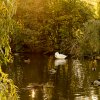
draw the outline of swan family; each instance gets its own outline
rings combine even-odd
[[[59,52],[56,52],[55,54],[55,58],[60,59],[65,59],[67,56],[63,54],[59,54]]]

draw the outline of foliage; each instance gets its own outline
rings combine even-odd
[[[84,24],[84,37],[83,41],[84,43],[83,47],[85,51],[84,50],[84,54],[87,54],[85,53],[93,55],[94,54],[99,54],[100,52],[100,43],[99,45],[100,41],[100,32],[99,34],[100,30],[100,20],[90,20]]]
[[[100,2],[98,2],[97,6],[97,10],[99,11],[97,11],[99,19],[100,19]]]
[[[17,92],[18,89],[17,88],[14,84],[12,80],[10,79],[8,79],[8,75],[2,72],[1,67],[0,68],[0,100],[18,100],[19,98]]]
[[[14,0],[0,0],[0,100],[18,100],[18,98],[17,89],[12,80],[8,78],[8,75],[2,72],[1,67],[3,64],[7,64],[7,63],[12,61],[10,44],[11,39],[10,37],[13,32],[14,32],[13,28],[14,26],[12,25],[16,22],[13,20],[12,19],[12,18],[16,11],[15,2]]]
[[[14,7],[14,2],[15,4],[14,0],[13,1],[11,0],[7,1],[3,0],[1,1],[0,2],[0,64],[3,63],[7,64],[7,62],[11,61],[11,57],[10,52],[11,54],[11,49],[9,43],[9,41],[12,39],[9,37],[13,32],[13,25],[14,21],[12,19],[13,14],[15,14],[16,7]]]
[[[82,27],[83,27],[83,23],[84,23],[88,20],[93,18],[94,16],[93,9],[92,9],[93,7],[85,2],[78,0],[71,0],[73,1],[67,0],[57,0],[59,1],[51,0],[46,1],[44,0],[35,1],[33,0],[25,1],[21,0],[18,6],[17,12],[15,17],[16,21],[19,21],[20,19],[22,26],[23,24],[23,28],[19,34],[15,36],[22,37],[24,34],[24,39],[20,38],[19,39],[16,43],[19,47],[23,46],[23,44],[27,45],[29,50],[30,48],[32,52],[34,49],[42,51],[54,52],[54,51],[58,50],[61,52],[71,53],[75,54],[73,46],[74,47],[76,48],[78,44],[78,42],[75,36],[75,32]],[[21,41],[20,46],[18,41]]]

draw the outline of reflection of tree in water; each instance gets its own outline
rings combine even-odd
[[[49,71],[50,71],[50,70],[55,68],[54,63],[54,61],[53,56],[50,56],[47,63],[47,70],[46,71],[48,72],[48,76],[47,80],[48,78],[47,82],[44,83],[43,88],[43,97],[44,99],[42,100],[52,100],[52,99],[54,95],[54,84],[55,74],[51,75]]]
[[[53,56],[50,56],[48,60],[48,70],[52,69],[53,68],[54,68],[53,60]]]
[[[49,76],[48,74],[48,80],[45,84],[43,88],[44,98],[45,99],[50,100],[54,100],[55,99],[59,100],[59,98],[63,97],[63,93],[64,94],[66,89],[65,88],[66,80],[65,82],[66,78],[67,69],[66,65],[68,64],[65,65],[62,64],[63,62],[63,61],[60,60],[61,64],[61,65],[57,64],[56,65],[58,66],[55,66],[55,61],[53,56],[50,56],[48,60],[48,72]],[[49,72],[51,69],[55,69],[56,71],[56,73],[52,74]],[[64,64],[65,64],[65,60],[64,60]],[[56,59],[57,63],[58,63],[58,62]]]
[[[73,77],[72,75],[74,84],[72,85],[75,85],[76,88],[83,88],[84,74],[85,74],[84,71],[83,67],[79,60],[73,60],[73,68],[72,66]]]
[[[75,61],[77,60],[73,60],[72,72],[73,74],[72,73],[71,84],[71,92],[72,90],[74,97],[75,95],[75,99],[77,96],[77,100],[79,100],[78,97],[82,95],[84,98],[85,96],[84,95],[88,96],[89,94],[89,90],[91,85],[90,81],[90,77],[89,73],[90,75],[89,69],[87,65],[85,65],[85,62],[81,60]]]
[[[98,75],[98,67],[97,70],[92,72],[92,75],[91,72],[91,67],[89,64],[90,61],[84,62],[86,61],[82,61],[82,64],[80,63],[81,61],[79,60],[78,64],[73,64],[73,59],[70,58],[66,59],[66,63],[60,65],[56,64],[58,66],[55,66],[55,62],[54,57],[52,56],[48,58],[49,57],[43,59],[43,55],[40,60],[39,58],[40,58],[39,56],[37,60],[36,57],[31,59],[31,64],[23,64],[27,66],[23,66],[24,70],[19,68],[12,69],[15,71],[13,75],[17,74],[18,75],[22,75],[22,79],[18,76],[16,76],[15,80],[21,79],[19,80],[21,84],[21,82],[23,78],[23,73],[27,73],[24,77],[28,76],[29,79],[26,79],[25,82],[28,81],[27,83],[34,82],[35,84],[35,82],[39,84],[38,88],[33,88],[30,90],[28,91],[30,92],[29,94],[31,98],[31,99],[40,100],[74,100],[72,99],[78,100],[85,99],[90,100],[88,99],[93,100],[90,98],[95,98],[100,94],[100,90],[98,87],[98,89],[92,86],[91,85],[91,80],[93,75],[95,77],[92,79],[96,79]],[[56,69],[56,73],[55,74],[51,74],[50,75],[49,70],[53,68]],[[21,64],[19,60],[19,65],[15,65],[18,67],[18,66],[21,67]],[[42,84],[41,89],[40,86],[39,88],[40,84]],[[25,95],[24,92],[23,95]],[[28,70],[29,67],[29,72]],[[32,76],[29,75],[31,74]],[[26,82],[24,85],[25,86]]]
[[[9,76],[12,78],[19,88],[21,87],[23,82],[22,83],[23,79],[23,73],[22,60],[22,56],[18,55],[16,56],[14,56],[14,61],[8,69]]]
[[[54,93],[55,93],[53,97],[57,99],[58,100],[63,100],[67,97],[66,96],[68,89],[67,85],[68,81],[68,76],[67,78],[68,70],[68,64],[66,59],[66,64],[64,65],[60,65],[56,66],[57,72],[55,76],[55,78],[54,82],[55,80],[54,85],[55,86]]]
[[[48,81],[48,82],[44,84],[43,89],[44,96],[44,100],[52,100],[54,93],[54,82],[50,81]]]
[[[92,68],[94,65],[94,63],[90,60],[86,60],[82,61],[82,66],[73,66],[73,69],[74,75],[73,75],[71,84],[72,88],[71,91],[72,89],[75,94],[75,100],[87,100],[85,99],[90,100],[99,100],[99,98],[100,98],[98,94],[100,94],[98,87],[94,87],[91,83],[91,79],[92,81],[98,77],[98,75],[99,75],[97,70],[95,71],[92,70]],[[78,69],[82,72],[80,73],[76,72],[79,70]],[[80,80],[80,82],[77,81]],[[83,63],[84,61],[84,65]],[[80,87],[81,86],[83,87]]]

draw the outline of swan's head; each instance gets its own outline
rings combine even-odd
[[[56,52],[55,51],[55,55],[58,55],[60,53]]]

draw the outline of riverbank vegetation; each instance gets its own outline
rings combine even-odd
[[[21,0],[19,1],[18,2],[18,6],[17,11],[13,18],[15,19],[18,24],[20,26],[15,29],[15,33],[12,37],[11,48],[12,46],[12,51],[17,52],[41,52],[46,54],[55,52],[56,51],[63,52],[67,54],[80,56],[81,55],[91,55],[96,53],[97,54],[99,53],[100,49],[99,43],[100,37],[99,30],[100,32],[100,21],[95,12],[96,12],[92,4],[87,3],[86,1],[76,0],[47,0],[49,1],[43,0],[39,0],[37,1],[33,0],[23,1],[25,0]],[[98,15],[99,13],[99,3],[97,3],[98,5]]]
[[[10,43],[11,38],[9,37],[12,35],[13,31],[14,19],[13,21],[12,17],[15,13],[15,9],[16,10],[14,6],[15,2],[11,0],[7,1],[9,0],[3,0],[1,1],[0,2],[0,100],[18,100],[19,97],[17,93],[17,87],[16,87],[11,79],[9,79],[8,75],[3,72],[1,68],[2,66],[6,66],[8,62],[9,63],[12,62],[11,52]]]

